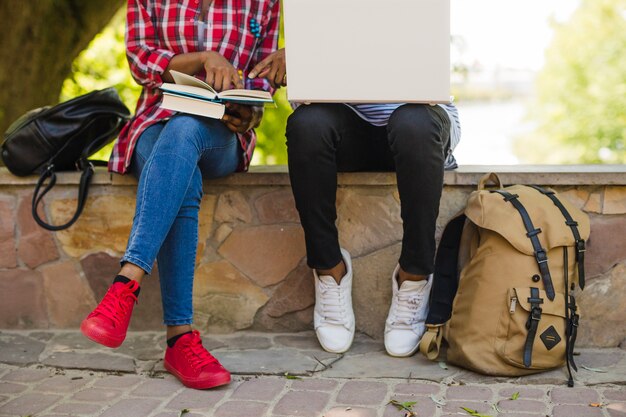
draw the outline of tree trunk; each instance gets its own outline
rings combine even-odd
[[[125,0],[0,0],[0,21],[4,22],[0,52],[0,132],[4,132],[9,125],[23,113],[33,108],[57,103],[63,82],[71,71],[71,64],[76,57],[103,28],[123,4]]]

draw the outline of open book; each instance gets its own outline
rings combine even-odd
[[[274,103],[270,92],[260,90],[238,89],[234,89],[218,92],[208,84],[193,76],[179,72],[171,69],[170,73],[176,83],[163,83],[160,88],[165,93],[204,100],[208,100],[220,103],[225,102],[231,102],[243,104],[261,105],[265,103]]]

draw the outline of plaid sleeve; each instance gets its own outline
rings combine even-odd
[[[270,18],[266,26],[266,30],[262,39],[255,50],[249,67],[252,68],[267,56],[278,48],[278,44],[280,12],[280,5],[278,0],[274,0],[270,3],[269,10]],[[272,92],[269,82],[265,78],[246,79],[246,88],[263,90]]]
[[[149,6],[147,6],[148,0],[128,0],[126,35],[126,53],[132,75],[138,84],[151,88],[156,88],[163,83],[161,76],[169,64],[170,61],[175,54],[169,50],[160,48],[155,28],[151,19]]]

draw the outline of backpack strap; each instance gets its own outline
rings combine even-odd
[[[540,228],[535,228],[527,211],[519,200],[519,196],[502,190],[492,190],[489,192],[496,192],[504,197],[504,201],[509,202],[516,208],[520,215],[527,232],[527,236],[531,241],[534,251],[534,255],[538,265],[542,278],[545,290],[548,297],[551,301],[555,299],[555,293],[548,265],[548,260],[546,250],[542,247],[537,235],[542,232]]]
[[[533,346],[542,312],[541,304],[543,303],[543,299],[539,297],[540,293],[538,288],[530,287],[531,293],[528,301],[531,307],[531,311],[528,319],[526,325],[528,332],[524,348],[523,359],[525,367],[529,368],[532,363],[532,354]]]
[[[426,321],[427,331],[420,343],[420,351],[429,359],[434,361],[438,356],[443,334],[443,326],[451,317],[453,301],[457,291],[459,278],[458,273],[458,259],[461,235],[467,217],[461,213],[448,222],[441,237],[437,251],[435,262],[435,268],[431,293],[429,311]]]
[[[570,227],[575,240],[576,260],[578,268],[578,281],[580,289],[583,290],[585,285],[584,254],[586,250],[585,245],[585,240],[581,238],[578,228],[578,224],[572,217],[562,203],[556,196],[554,191],[544,189],[544,188],[534,185],[528,185],[531,187],[545,195],[551,199],[556,207],[560,210],[565,219],[565,224]]]

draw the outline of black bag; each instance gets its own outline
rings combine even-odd
[[[22,176],[40,174],[32,200],[32,213],[35,220],[40,226],[53,231],[66,229],[76,221],[81,213],[88,194],[88,187],[94,172],[93,162],[88,160],[90,156],[115,139],[130,116],[129,110],[120,99],[115,89],[111,87],[103,90],[94,91],[54,106],[47,106],[29,111],[10,125],[6,132],[1,149],[2,158],[9,171],[15,175]],[[37,208],[42,198],[56,183],[55,171],[82,170],[77,208],[73,217],[65,224],[56,226],[45,223],[38,215]],[[48,178],[49,182],[41,192],[41,187]]]

